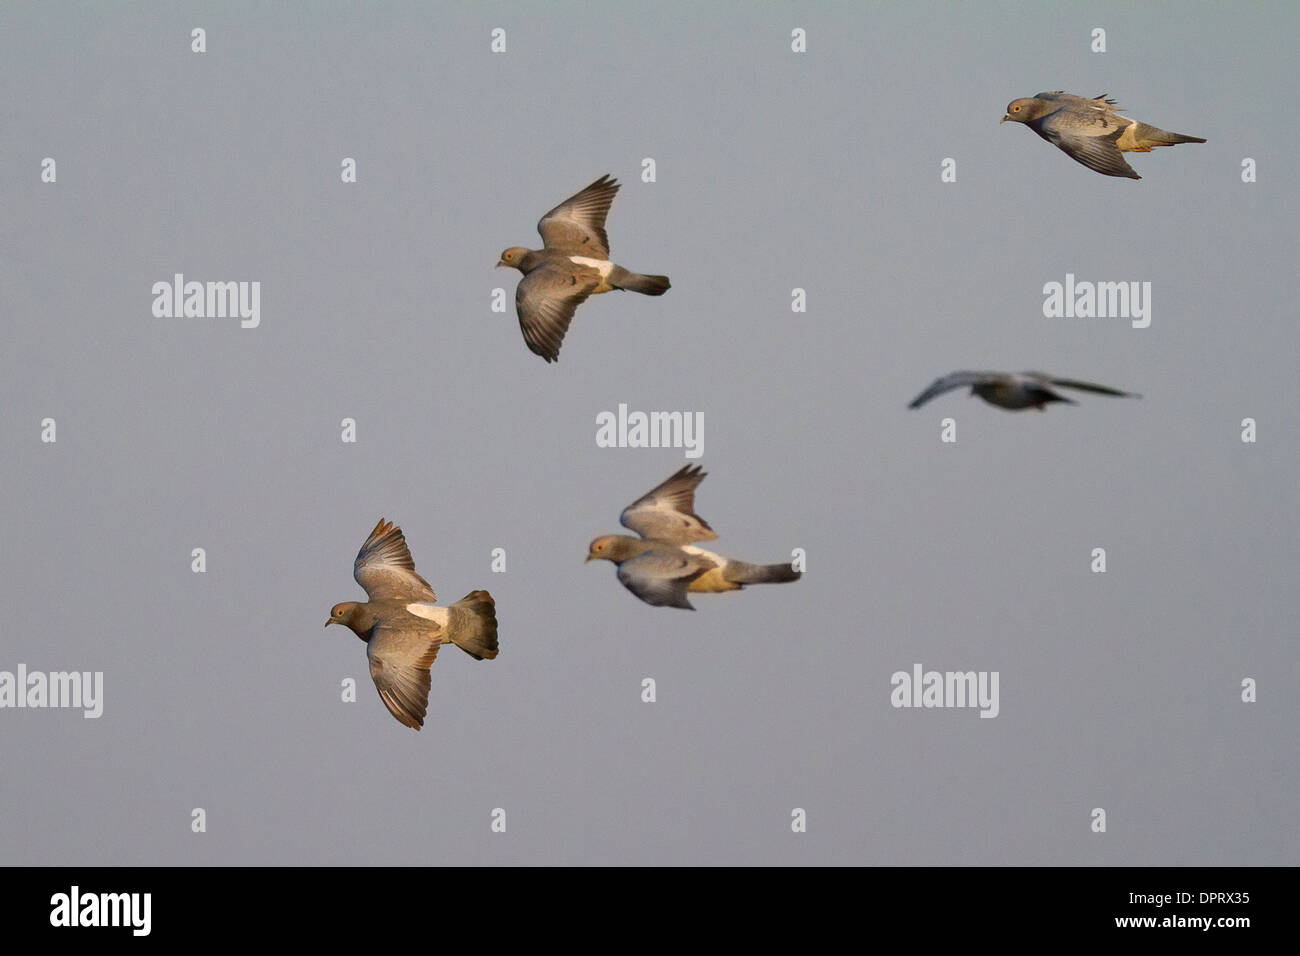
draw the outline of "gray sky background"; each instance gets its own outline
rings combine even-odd
[[[2,275],[0,575],[7,609],[0,669],[104,671],[105,712],[0,710],[0,859],[13,864],[1293,864],[1297,862],[1296,333],[1295,4],[699,4],[179,5],[135,7],[47,3],[0,8]],[[707,478],[696,498],[724,553],[770,562],[805,547],[809,571],[800,582],[696,599],[696,614],[641,605],[603,564],[581,565],[590,537],[617,530],[621,508],[686,462],[679,450],[597,449],[595,414],[618,407],[703,411]],[[364,596],[350,576],[356,550],[380,515],[402,525],[419,569],[446,602],[484,586],[497,598],[502,655],[480,664],[451,648],[438,657],[424,732],[397,725],[372,689],[360,640],[323,624],[332,603]],[[583,305],[552,367],[525,350],[512,308],[516,273],[492,268],[504,246],[536,245],[539,214],[607,171],[624,181],[608,221],[614,260],[673,280],[664,298],[605,294]],[[1135,118],[1210,141],[1131,157],[1142,182],[1100,177],[1001,116],[1009,99],[1051,89],[1112,94]],[[1012,415],[954,392],[915,412],[905,404],[936,376],[958,368],[1041,369],[1144,393]],[[261,328],[243,331],[234,319],[154,319],[151,285],[178,272],[193,280],[261,280]],[[1000,714],[891,708],[889,675],[912,667],[1000,671]],[[1153,323],[1042,317],[1043,283],[1078,279],[1153,283]],[[339,183],[342,157],[358,159],[359,184]],[[958,419],[957,445],[938,442],[943,417]],[[341,418],[358,420],[358,444],[339,442]],[[38,181],[44,156],[58,160],[58,184]],[[790,53],[792,27],[808,29],[808,53]],[[1108,30],[1108,53],[1088,52],[1094,26]],[[1089,810],[1106,808],[1108,833],[1090,833]],[[790,833],[791,808],[808,810],[808,833]],[[509,31],[505,56],[487,49],[495,26]],[[489,573],[492,548],[507,549],[508,573]],[[1238,440],[1245,416],[1258,419],[1258,444]],[[190,573],[191,548],[207,549],[208,573]],[[340,703],[339,681],[357,678],[358,702]],[[1259,680],[1259,703],[1238,700],[1246,676]],[[43,417],[58,420],[57,444],[39,442]],[[508,833],[489,832],[492,808],[507,809]],[[808,313],[790,313],[793,287],[807,288]],[[206,28],[208,53],[190,53],[192,27]],[[939,183],[942,158],[957,159],[957,183]],[[206,809],[208,833],[190,833],[191,808]],[[496,286],[512,300],[505,316],[488,309]],[[658,182],[640,183],[641,158],[657,160]],[[1258,161],[1258,183],[1239,181],[1244,156]],[[657,679],[658,703],[639,700],[645,676]],[[1110,570],[1088,571],[1099,545]]]

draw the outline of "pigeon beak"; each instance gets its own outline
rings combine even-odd
[[[502,267],[507,265],[504,260],[500,260],[496,265],[496,267]]]
[[[592,556],[589,554],[584,560],[584,565],[592,560]]]
[[[1009,119],[1009,114],[1004,114],[1004,115],[999,121],[1000,124],[1005,122]]]
[[[332,618],[331,619],[327,619],[326,623],[325,621],[325,626],[327,627],[334,622]]]

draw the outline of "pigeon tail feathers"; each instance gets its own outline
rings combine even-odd
[[[475,659],[494,659],[498,654],[497,623],[494,610],[494,600],[488,591],[475,590],[448,607],[451,613],[448,625],[448,636],[451,641]]]
[[[726,580],[742,585],[768,583],[782,583],[794,581],[801,577],[801,572],[793,570],[790,563],[763,565],[752,564],[733,560],[728,563],[723,574]]]
[[[651,296],[658,296],[664,294],[670,287],[670,282],[667,276],[638,274],[617,266],[610,273],[609,282],[617,289],[632,291]]]

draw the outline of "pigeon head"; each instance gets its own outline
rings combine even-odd
[[[620,535],[606,535],[594,539],[589,546],[589,551],[586,561],[600,559],[609,560],[617,564],[637,555],[642,549],[637,546],[641,543],[635,539]]]
[[[516,268],[523,272],[524,261],[530,250],[522,247],[510,247],[503,251],[497,264],[498,267],[502,266]]]
[[[373,625],[373,620],[368,620],[369,616],[362,612],[362,606],[356,602],[346,602],[334,605],[330,615],[324,625],[336,624],[345,625],[364,640],[368,639],[368,633]]]
[[[1008,105],[1006,113],[1000,122],[1013,121],[1011,122],[1028,123],[1034,121],[1054,109],[1054,105],[1035,98],[1021,98],[1012,101]]]

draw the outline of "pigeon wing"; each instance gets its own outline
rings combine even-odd
[[[382,701],[394,717],[406,726],[419,730],[424,722],[431,683],[430,668],[441,645],[427,635],[381,624],[375,627],[367,644],[367,654],[371,675]]]
[[[1029,124],[1041,136],[1078,162],[1104,175],[1137,179],[1141,178],[1125,160],[1117,143],[1126,126],[1133,121],[1118,116],[1108,107],[1099,107],[1094,105],[1061,109]]]
[[[589,297],[593,286],[583,279],[582,271],[572,271],[548,264],[537,268],[527,274],[518,285],[516,293],[517,314],[524,339],[529,349],[549,362],[557,361],[562,342],[578,306]]]
[[[1086,391],[1106,395],[1124,397],[1141,397],[1136,393],[1132,393],[1089,382],[1044,376],[1040,373],[1028,373],[1052,385]]]
[[[1108,113],[1114,113],[1120,110],[1115,100],[1104,93],[1091,98],[1079,96],[1061,91],[1035,93],[1034,98],[1045,101],[1061,103],[1068,108],[1076,110],[1090,110]]]
[[[680,545],[717,539],[717,535],[705,520],[694,513],[694,494],[697,487],[707,474],[698,467],[687,465],[623,510],[620,517],[621,524],[640,535],[644,539]]]
[[[694,610],[687,597],[690,582],[707,571],[711,565],[692,555],[677,550],[653,549],[619,564],[617,575],[620,582],[642,601],[653,606],[667,606]]]
[[[605,228],[605,221],[615,195],[620,187],[617,181],[606,175],[546,213],[538,223],[538,230],[543,240],[545,249],[567,255],[576,255],[603,260],[609,258],[609,243]]]
[[[354,565],[354,579],[364,588],[371,601],[388,598],[416,601],[437,601],[433,588],[415,571],[413,560],[400,528],[381,518],[357,555]]]
[[[918,408],[937,396],[960,387],[973,385],[989,381],[997,377],[997,373],[969,371],[957,371],[937,379],[910,403],[908,407],[914,409]]]

